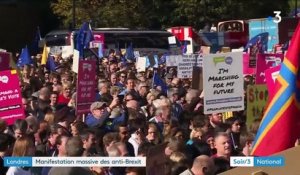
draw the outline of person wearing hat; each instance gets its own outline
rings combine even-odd
[[[104,122],[109,115],[109,112],[107,110],[107,104],[104,102],[93,102],[90,107],[90,111],[91,113],[87,115],[85,123],[90,127],[101,126],[102,126]]]

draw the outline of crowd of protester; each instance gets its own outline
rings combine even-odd
[[[129,61],[124,62],[115,51],[111,50],[108,56],[98,60],[98,67],[96,80],[98,84],[95,88],[95,101],[90,106],[90,113],[84,116],[76,115],[76,89],[77,75],[71,71],[72,63],[72,58],[63,58],[59,55],[55,55],[56,71],[50,72],[40,64],[40,56],[34,57],[35,65],[26,65],[20,69],[20,85],[22,89],[22,101],[25,112],[25,119],[19,119],[11,126],[7,126],[4,120],[0,120],[0,149],[1,161],[0,174],[15,175],[66,175],[70,174],[118,175],[213,175],[230,169],[229,158],[234,155],[245,156],[250,154],[252,143],[259,124],[259,120],[254,122],[252,126],[247,131],[245,111],[234,112],[232,117],[224,121],[221,112],[208,115],[203,114],[203,95],[200,90],[192,89],[190,79],[180,79],[176,77],[176,70],[169,71],[164,64],[160,64],[158,68],[149,68],[144,72],[136,73],[135,64]],[[37,156],[78,157],[82,156],[113,157],[141,156],[147,158],[147,167],[88,167],[3,167],[3,160],[4,156]],[[154,85],[153,80],[154,71],[162,78],[168,87],[167,92],[162,91],[162,87]]]

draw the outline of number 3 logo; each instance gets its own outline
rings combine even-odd
[[[281,19],[280,13],[281,15],[281,11],[276,11],[272,12],[275,14],[275,19],[272,21],[276,23],[280,23],[282,18]]]

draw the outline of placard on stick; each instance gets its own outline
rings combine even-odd
[[[244,109],[244,100],[243,77],[243,58],[243,52],[228,52],[230,53],[212,54],[204,56],[203,61],[203,72],[204,94],[204,113],[207,114],[224,112],[231,111],[238,111]]]

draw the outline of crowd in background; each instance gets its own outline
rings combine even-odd
[[[107,56],[98,60],[96,80],[98,85],[94,90],[95,102],[90,105],[90,113],[84,116],[76,115],[76,89],[77,75],[72,70],[72,57],[64,59],[59,55],[55,55],[54,60],[57,66],[55,71],[51,72],[40,64],[40,56],[35,57],[35,65],[24,65],[20,70],[20,85],[22,89],[22,101],[25,112],[26,118],[16,120],[12,126],[7,126],[4,120],[0,120],[0,149],[1,161],[0,174],[15,175],[66,175],[70,174],[119,175],[204,175],[213,175],[230,169],[229,157],[234,155],[245,156],[249,155],[255,135],[259,126],[260,120],[255,120],[251,126],[246,126],[246,116],[245,111],[232,112],[234,116],[224,121],[221,112],[208,115],[203,114],[203,100],[204,96],[200,90],[191,88],[191,79],[180,79],[176,77],[176,69],[169,70],[164,64],[160,64],[158,68],[149,68],[144,72],[136,72],[135,64],[129,61],[122,61],[122,56],[111,50]],[[99,156],[120,157],[143,156],[147,158],[147,167],[132,167],[128,168],[112,167],[92,167],[88,168],[78,167],[4,167],[2,162],[4,156],[56,156],[60,157]],[[163,79],[169,89],[165,92],[162,87],[154,85],[153,77],[156,72]],[[245,77],[245,84],[251,83],[251,79]],[[154,155],[152,150],[158,150]]]

